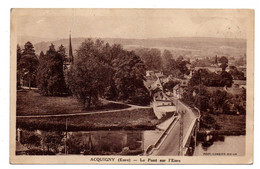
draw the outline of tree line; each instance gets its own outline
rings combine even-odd
[[[57,51],[52,43],[49,47],[49,50],[40,53],[39,57],[36,56],[34,48],[31,42],[27,42],[22,51],[19,45],[17,47],[17,87],[24,85],[31,87],[37,87],[41,95],[48,96],[58,96],[72,94],[82,103],[84,108],[88,108],[92,105],[97,105],[100,98],[107,98],[113,100],[120,100],[126,102],[144,105],[149,104],[151,99],[148,92],[143,83],[146,69],[145,64],[135,52],[124,50],[121,45],[117,44],[111,45],[99,39],[95,41],[91,39],[86,39],[76,51],[74,62],[69,65],[69,68],[64,67],[68,57],[67,56],[63,45],[59,46]],[[24,84],[20,84],[22,78]]]
[[[185,90],[182,100],[189,105],[199,108],[202,112],[206,113],[219,114],[246,114],[246,89],[241,89],[243,93],[239,94],[231,94],[224,89],[227,87],[231,87],[233,82],[233,78],[230,73],[223,70],[220,74],[217,74],[204,69],[199,70],[194,72],[193,75],[188,84],[188,86]]]
[[[141,59],[145,64],[147,70],[159,71],[163,71],[165,75],[172,75],[179,78],[184,78],[185,75],[189,75],[190,73],[189,66],[187,65],[191,63],[187,60],[185,60],[183,56],[180,56],[175,59],[171,52],[168,50],[164,50],[163,53],[158,49],[154,48],[150,49],[146,48],[140,48],[135,50],[136,54],[140,56]]]

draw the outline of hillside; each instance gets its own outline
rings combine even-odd
[[[219,55],[232,56],[236,57],[239,56],[243,56],[246,52],[246,39],[215,38],[195,37],[174,37],[172,38],[166,38],[144,39],[131,39],[109,38],[103,38],[101,39],[110,44],[118,43],[122,44],[125,49],[129,50],[133,50],[141,47],[150,48],[157,48],[161,50],[167,49],[171,51],[174,56],[184,55],[191,56],[197,55],[204,56],[212,56]],[[38,55],[41,51],[47,52],[46,51],[52,42],[56,47],[62,44],[68,49],[69,39],[61,39],[59,40],[49,41],[45,41],[34,44],[35,50]],[[74,52],[86,38],[73,38],[72,43]]]

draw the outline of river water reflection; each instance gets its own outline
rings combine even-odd
[[[17,148],[16,153],[19,154],[44,155],[45,154],[71,154],[94,155],[142,155],[147,148],[158,140],[161,135],[163,131],[159,130],[142,130],[132,131],[128,130],[96,131],[87,131],[65,132],[48,132],[39,130],[35,131],[20,130],[19,137],[17,143]],[[21,147],[23,148],[21,152]]]
[[[88,155],[89,154],[103,155],[107,154],[128,155],[135,155],[142,154],[146,150],[148,146],[155,143],[158,139],[162,133],[161,131],[157,130],[134,131],[125,131],[122,130],[118,131],[101,131],[79,132],[68,132],[68,140],[72,140],[74,139],[78,140],[79,144],[82,145],[81,149],[81,153]],[[73,153],[73,152],[69,150],[69,153]]]
[[[38,130],[34,131],[20,130],[17,135],[16,150],[16,154],[38,155],[76,154],[87,155],[143,155],[149,146],[155,144],[162,134],[164,130],[139,130],[135,131],[127,130],[95,131],[86,131],[64,132],[56,132],[52,131],[50,132]],[[196,156],[208,156],[225,155],[240,156],[245,154],[245,136],[208,136],[202,138],[198,141],[194,151],[191,155]]]

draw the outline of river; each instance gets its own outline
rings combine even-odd
[[[20,130],[17,140],[17,154],[43,155],[48,154],[70,154],[93,155],[143,155],[149,146],[155,144],[162,134],[164,130],[126,130],[96,131],[86,131],[64,132],[50,132],[38,130],[34,131]],[[208,156],[225,155],[240,156],[245,154],[245,136],[210,136],[202,138],[199,142],[198,140],[194,151],[193,156]]]
[[[101,131],[103,130],[95,131],[86,131],[64,132],[50,132],[38,130],[34,131],[30,131],[21,129],[20,128],[17,140],[17,154],[43,155],[47,153],[54,154],[71,154],[94,155],[140,155],[144,153],[149,146],[155,144],[164,131],[161,130],[121,130]]]

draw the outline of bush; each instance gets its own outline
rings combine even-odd
[[[207,129],[211,130],[209,129],[219,130],[220,128],[221,127],[216,124],[216,120],[209,114],[205,114],[207,115],[203,115],[201,118],[200,125],[201,128]]]

